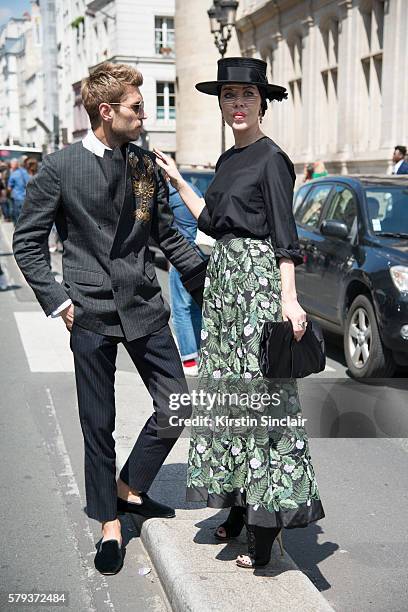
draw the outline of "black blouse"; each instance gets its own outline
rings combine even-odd
[[[198,219],[198,226],[204,233],[218,239],[227,234],[231,234],[259,238],[271,237],[277,259],[290,258],[296,266],[304,262],[300,252],[297,231],[292,209],[295,175],[293,165],[288,157],[270,138],[265,136],[250,145],[240,148],[231,148],[221,155],[216,165],[216,173],[206,192],[205,200],[206,204]]]

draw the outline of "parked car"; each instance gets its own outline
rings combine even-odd
[[[329,176],[311,181],[300,187],[294,197],[294,211],[304,263],[296,268],[296,283],[299,299],[305,310],[327,330],[343,335],[345,359],[351,375],[358,378],[392,376],[397,366],[408,366],[408,177],[402,176]]]
[[[189,170],[181,168],[180,170],[182,175],[184,179],[192,183],[204,196],[208,188],[208,187],[214,176],[214,171],[210,170],[201,170],[199,169]]]
[[[204,196],[209,185],[214,175],[214,171],[208,170],[195,169],[193,170],[181,168],[181,173],[184,178],[198,188],[203,195]],[[149,241],[149,249],[151,254],[152,260],[156,266],[167,271],[169,268],[169,263],[158,246],[150,236]],[[200,248],[204,253],[209,254],[211,250],[211,243],[212,239],[201,234],[199,236],[201,239]]]

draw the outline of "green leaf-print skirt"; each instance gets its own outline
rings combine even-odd
[[[309,451],[308,438],[303,424],[296,380],[266,381],[261,374],[258,361],[260,337],[264,321],[282,321],[280,273],[272,243],[268,239],[232,238],[215,242],[208,266],[204,294],[198,386],[200,401],[193,404],[193,418],[188,461],[187,501],[205,501],[209,507],[222,508],[236,505],[247,506],[248,523],[266,527],[303,527],[325,516]]]

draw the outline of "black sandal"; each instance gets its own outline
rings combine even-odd
[[[220,525],[214,533],[215,538],[220,541],[227,541],[231,538],[239,536],[245,523],[246,511],[246,507],[238,506],[232,506],[229,515],[226,521]],[[226,536],[222,536],[216,532],[221,528],[225,529]]]
[[[239,559],[245,555],[241,555],[237,558],[236,563],[239,567],[251,569],[258,567],[266,566],[270,561],[273,542],[278,539],[281,551],[281,556],[283,556],[283,549],[281,537],[281,528],[267,528],[251,525],[247,527],[248,539],[248,554],[250,561],[248,562]]]

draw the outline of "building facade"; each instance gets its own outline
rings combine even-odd
[[[41,0],[31,0],[31,13],[24,13],[23,18],[11,18],[0,31],[0,144],[19,145],[25,147],[37,147],[49,152],[58,146],[58,101],[57,78],[57,57],[55,27],[55,0],[39,1]]]
[[[148,118],[144,123],[145,131],[142,144],[150,148],[156,146],[168,152],[174,152],[176,147],[175,65],[174,24],[174,0],[157,0],[153,3],[142,0],[57,0],[57,46],[58,50],[59,114],[63,142],[67,143],[82,138],[90,125],[80,97],[81,80],[96,66],[103,61],[128,63],[140,70],[144,78],[144,83],[141,89]]]
[[[238,48],[231,44],[227,54],[263,58],[268,64],[269,81],[285,86],[290,94],[284,102],[273,101],[262,127],[293,159],[298,176],[302,175],[304,163],[323,159],[330,173],[390,172],[392,148],[397,144],[408,144],[408,119],[406,111],[408,104],[408,54],[406,48],[408,37],[408,13],[406,0],[316,0],[310,1],[288,0],[240,0],[236,25]],[[183,28],[177,17],[177,73],[180,99],[189,96],[190,102],[189,114],[194,114],[196,95],[191,93],[191,85],[182,78],[186,61],[196,66],[196,81],[214,77],[216,57],[211,77],[201,65],[212,52],[206,1],[201,3],[202,44],[205,36],[208,42],[192,48],[187,60],[183,56]],[[196,144],[194,125],[183,121],[183,113],[179,112],[178,154],[181,159],[215,163],[219,153],[218,127],[207,122],[207,140],[213,143],[202,155]],[[178,0],[177,7],[181,22],[190,2],[186,0]],[[201,109],[201,102],[197,102],[197,109]]]
[[[21,76],[21,65],[25,50],[25,33],[29,27],[29,18],[12,18],[0,29],[0,144],[22,144],[23,140],[24,113],[21,103],[22,80]]]

